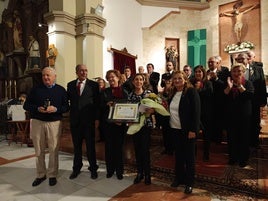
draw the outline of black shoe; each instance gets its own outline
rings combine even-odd
[[[143,178],[143,175],[141,174],[137,174],[136,178],[134,180],[134,184],[140,183]]]
[[[248,162],[243,161],[239,162],[239,167],[244,168],[246,165],[247,167],[247,163]]]
[[[203,157],[203,162],[208,162],[209,160],[209,156],[205,154]]]
[[[178,187],[180,183],[179,184],[178,180],[174,180],[171,184],[170,186],[176,188],[174,187]]]
[[[160,153],[163,155],[168,153],[167,150],[164,150]]]
[[[107,173],[106,176],[106,178],[111,178],[113,175],[113,173]]]
[[[237,162],[231,159],[228,161],[228,165],[235,165],[236,163]]]
[[[49,185],[52,186],[56,185],[57,181],[58,180],[54,177],[50,178],[49,179]]]
[[[91,174],[91,179],[97,179],[98,178],[98,174],[97,171],[92,171]]]
[[[45,176],[41,178],[37,178],[33,181],[32,186],[35,187],[33,186],[38,186],[40,184],[45,180],[46,180],[46,176]]]
[[[151,177],[149,176],[145,176],[144,182],[146,185],[150,185],[151,183]]]
[[[186,186],[184,192],[186,194],[191,194],[193,189],[191,186]]]
[[[123,175],[121,174],[117,174],[117,178],[118,180],[122,180],[123,179]]]
[[[71,178],[71,180],[76,178],[81,172],[80,171],[78,172],[73,171],[69,177],[70,180]]]

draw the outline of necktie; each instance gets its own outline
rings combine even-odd
[[[79,97],[81,94],[81,86],[82,82],[80,80],[77,85],[77,90]]]

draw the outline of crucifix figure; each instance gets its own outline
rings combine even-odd
[[[233,17],[235,19],[234,28],[234,32],[235,32],[238,43],[242,42],[241,39],[242,33],[243,23],[242,19],[244,14],[258,7],[259,5],[259,4],[248,6],[250,7],[241,8],[243,5],[243,0],[239,1],[233,5],[233,10],[222,13],[219,14],[220,17]]]

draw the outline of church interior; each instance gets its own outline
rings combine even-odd
[[[123,73],[125,66],[130,65],[134,74],[138,71],[138,67],[153,63],[155,67],[154,71],[164,74],[167,60],[167,51],[173,48],[176,53],[174,64],[176,70],[181,70],[186,63],[193,67],[200,64],[207,68],[208,57],[220,55],[222,59],[222,64],[230,69],[237,54],[252,49],[256,55],[256,60],[262,62],[265,78],[268,78],[268,61],[265,56],[268,52],[268,1],[264,0],[110,0],[8,0],[0,0],[0,130],[0,190],[6,194],[0,200],[115,200],[209,200],[213,201],[232,200],[268,200],[268,194],[268,113],[267,106],[262,108],[261,119],[260,148],[251,150],[249,166],[242,168],[228,165],[227,143],[225,135],[222,142],[211,144],[211,160],[207,162],[202,161],[202,136],[197,139],[196,183],[192,195],[185,195],[182,188],[171,188],[170,184],[174,175],[174,155],[162,155],[163,145],[162,132],[160,128],[152,129],[150,154],[151,152],[152,185],[133,184],[135,172],[135,158],[131,136],[125,136],[124,155],[125,171],[123,180],[105,178],[105,159],[104,142],[99,142],[99,133],[96,129],[96,149],[100,175],[97,180],[91,180],[85,168],[76,181],[67,179],[72,169],[72,157],[73,149],[69,121],[69,114],[65,114],[63,120],[64,125],[60,142],[60,160],[59,183],[53,188],[45,184],[33,188],[30,184],[35,175],[34,150],[29,137],[30,124],[29,117],[22,112],[17,111],[22,119],[17,120],[7,114],[7,106],[11,102],[21,101],[21,96],[29,93],[32,88],[42,83],[42,68],[49,66],[55,68],[57,75],[57,83],[66,88],[68,82],[76,78],[75,69],[76,64],[85,64],[88,68],[88,79],[95,80],[99,77],[105,78],[106,71],[116,69]],[[242,2],[239,15],[234,15],[234,5]],[[163,90],[159,82],[158,91]],[[124,58],[120,63],[117,58]]]

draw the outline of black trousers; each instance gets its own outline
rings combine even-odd
[[[168,116],[163,116],[158,114],[158,119],[160,123],[159,123],[162,127],[163,143],[165,150],[170,153],[173,153],[174,149],[173,141],[172,136],[170,132],[170,128],[169,121],[170,117]]]
[[[74,149],[73,170],[73,171],[77,172],[81,169],[83,165],[82,160],[82,148],[83,140],[85,140],[86,148],[86,154],[89,164],[90,165],[88,169],[91,171],[95,171],[99,168],[98,167],[96,163],[96,159],[95,140],[95,122],[88,123],[80,123],[76,125],[71,125],[71,129],[73,145]]]
[[[227,127],[228,137],[228,143],[229,159],[234,162],[246,162],[249,158],[249,149],[250,129],[250,118],[246,118],[242,119],[237,119],[229,122],[229,126]]]
[[[106,124],[107,128],[107,131],[105,139],[105,158],[106,164],[107,174],[113,174],[115,171],[117,175],[123,174],[124,169],[123,156],[123,150],[125,135],[125,127],[124,125],[120,125],[120,126],[113,123],[108,123]]]
[[[150,162],[151,164],[150,157],[150,137],[151,129],[144,126],[143,126],[140,131],[134,134],[133,137],[134,146],[136,162],[137,169],[137,173],[142,175],[144,174],[150,176]]]
[[[259,104],[258,104],[253,101],[252,106],[252,115],[251,120],[250,137],[250,146],[255,147],[257,147],[259,144],[259,136],[261,128],[260,124],[261,120],[260,115],[260,108]]]
[[[193,186],[194,182],[195,172],[195,146],[196,140],[194,139],[188,139],[188,132],[187,134],[183,132],[183,131],[179,129],[175,129],[171,128],[171,131],[173,136],[175,147],[175,179],[180,183],[184,183],[184,184],[189,186]]]

